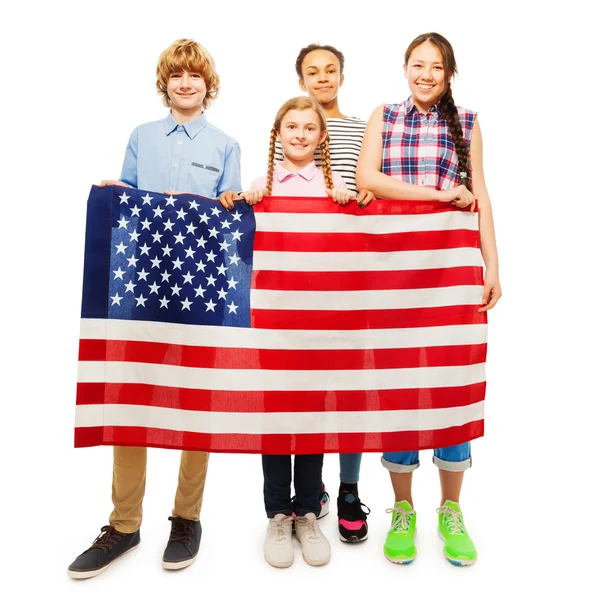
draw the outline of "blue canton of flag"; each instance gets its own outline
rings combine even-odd
[[[173,196],[129,188],[94,186],[89,197],[86,240],[86,265],[84,275],[82,317],[155,321],[204,325],[250,326],[250,286],[252,274],[252,256],[255,222],[252,208],[241,202],[231,214],[217,202],[189,194]],[[106,211],[106,203],[110,203],[110,211]]]

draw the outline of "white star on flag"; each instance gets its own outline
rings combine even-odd
[[[140,249],[141,255],[145,255],[144,254],[149,256],[149,250],[152,248],[145,243],[144,244],[144,245],[140,247]]]
[[[125,254],[125,249],[128,247],[121,242],[120,244],[115,246],[115,247],[117,250],[117,254],[123,252],[121,253]]]
[[[164,295],[162,299],[159,299],[161,308],[168,308],[168,304],[170,301],[170,299],[167,299]]]
[[[146,195],[141,198],[143,202],[143,204],[146,204],[151,205],[151,202],[153,199],[147,192]]]
[[[177,257],[173,263],[173,268],[176,269],[180,269],[181,271],[181,265],[183,265],[183,261],[182,261]]]
[[[119,279],[123,280],[123,275],[126,273],[119,266],[118,269],[113,271],[113,272],[115,275],[114,280]]]
[[[120,301],[124,298],[120,296],[119,296],[118,292],[113,296],[111,298],[113,307],[115,304],[120,306]]]
[[[172,295],[176,295],[179,296],[179,293],[182,288],[175,284],[175,285],[171,287],[172,293]]]
[[[205,312],[206,312],[210,311],[215,312],[214,308],[216,305],[216,303],[213,303],[212,299],[210,299],[209,302],[205,303],[206,307],[207,307]]]
[[[150,274],[144,270],[146,269],[142,269],[139,273],[138,271],[138,281],[142,279],[145,281],[147,281],[147,276]]]
[[[132,267],[136,268],[139,259],[133,255],[127,259],[128,265],[128,267]]]
[[[184,309],[190,310],[190,307],[192,303],[192,301],[189,301],[187,298],[182,301],[182,310],[186,310]]]
[[[141,296],[135,298],[137,303],[136,302],[136,306],[140,306],[140,305],[145,307],[145,302],[148,300],[143,295],[139,295]]]
[[[126,230],[126,226],[130,222],[126,220],[124,216],[118,221],[119,225],[119,228],[125,228]]]
[[[123,203],[127,204],[129,199],[132,197],[126,195],[125,191],[120,197],[120,204]]]
[[[164,211],[164,209],[163,209],[158,206],[157,207],[153,209],[154,214],[155,218],[162,218],[162,214]]]
[[[230,304],[226,306],[229,308],[229,314],[233,313],[237,314],[237,310],[238,306],[233,303],[233,300]]]
[[[167,198],[165,198],[167,207],[168,206],[173,206],[174,208],[175,199],[172,195]]]
[[[134,290],[134,289],[137,284],[133,283],[133,281],[130,281],[125,285],[126,291],[132,292],[133,294]]]

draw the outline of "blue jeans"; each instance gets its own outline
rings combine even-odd
[[[466,442],[461,444],[442,448],[438,448],[434,450],[433,463],[441,469],[447,471],[459,472],[467,470],[472,464],[470,446],[470,442]],[[384,452],[381,461],[384,467],[392,472],[401,473],[406,473],[414,471],[420,464],[418,451],[406,451],[404,452]]]
[[[362,454],[358,452],[358,454],[339,454],[340,462],[340,482],[351,484],[356,484],[359,480],[360,469]]]
[[[319,515],[321,508],[321,494],[323,454],[316,455],[296,455],[292,463],[292,455],[262,455],[264,482],[263,490],[266,513],[269,518],[273,517],[280,512],[289,516],[294,513],[299,516],[303,516],[310,512]],[[295,490],[295,497],[292,501],[291,492],[292,477]]]

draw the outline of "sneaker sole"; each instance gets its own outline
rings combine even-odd
[[[197,556],[196,554],[195,556],[183,561],[176,562],[162,561],[162,567],[166,570],[179,570],[188,567],[196,560]]]
[[[325,503],[327,504],[322,505],[321,510],[317,519],[318,520],[323,518],[329,514],[329,503]]]
[[[269,560],[268,560],[266,555],[264,555],[265,561],[271,566],[277,568],[287,568],[291,567],[294,561],[294,557],[288,562],[273,562]]]
[[[452,565],[457,566],[470,566],[474,564],[477,560],[477,558],[473,559],[457,559],[448,555],[444,548],[443,552],[444,556]],[[444,544],[445,542],[444,537],[438,529],[438,535]]]
[[[134,546],[125,552],[103,567],[92,571],[75,571],[68,568],[67,572],[70,577],[74,579],[81,580],[95,577],[101,574],[111,566],[114,562],[118,560],[130,552],[138,548],[139,547],[139,543]]]
[[[415,560],[416,556],[416,553],[415,556],[409,559],[405,559],[393,558],[387,555],[384,549],[384,555],[388,561],[389,561],[395,564],[406,565],[410,564],[411,563]]]
[[[360,538],[357,536],[350,536],[350,537],[346,539],[340,534],[339,533],[339,538],[342,542],[351,544],[355,544],[363,542],[367,540],[368,538],[368,532],[364,537]]]
[[[305,562],[311,566],[322,566],[326,565],[330,561],[330,557],[326,558],[328,559],[324,561],[315,561],[310,559],[303,555],[303,558]]]

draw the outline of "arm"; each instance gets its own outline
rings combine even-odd
[[[380,105],[372,114],[367,124],[357,165],[356,179],[358,189],[372,191],[376,197],[397,200],[434,200],[450,202],[460,198],[461,203],[457,205],[462,207],[471,204],[474,199],[464,186],[458,186],[450,190],[440,191],[431,188],[410,184],[382,173],[381,168],[383,149],[382,131],[383,113],[383,105]],[[363,206],[367,204],[363,201]]]
[[[479,204],[479,223],[481,246],[482,253],[486,268],[483,301],[484,306],[480,311],[490,310],[497,302],[502,294],[499,279],[499,267],[492,210],[491,203],[484,179],[483,166],[482,136],[478,120],[476,120],[473,128],[470,153],[471,158],[473,189]]]
[[[121,175],[119,180],[130,187],[137,188],[137,176],[138,132],[137,127],[132,133],[129,139],[123,163]]]
[[[235,141],[224,158],[223,172],[219,181],[217,189],[217,194],[219,195],[228,190],[241,190],[241,174],[240,163],[241,153],[239,144]]]

